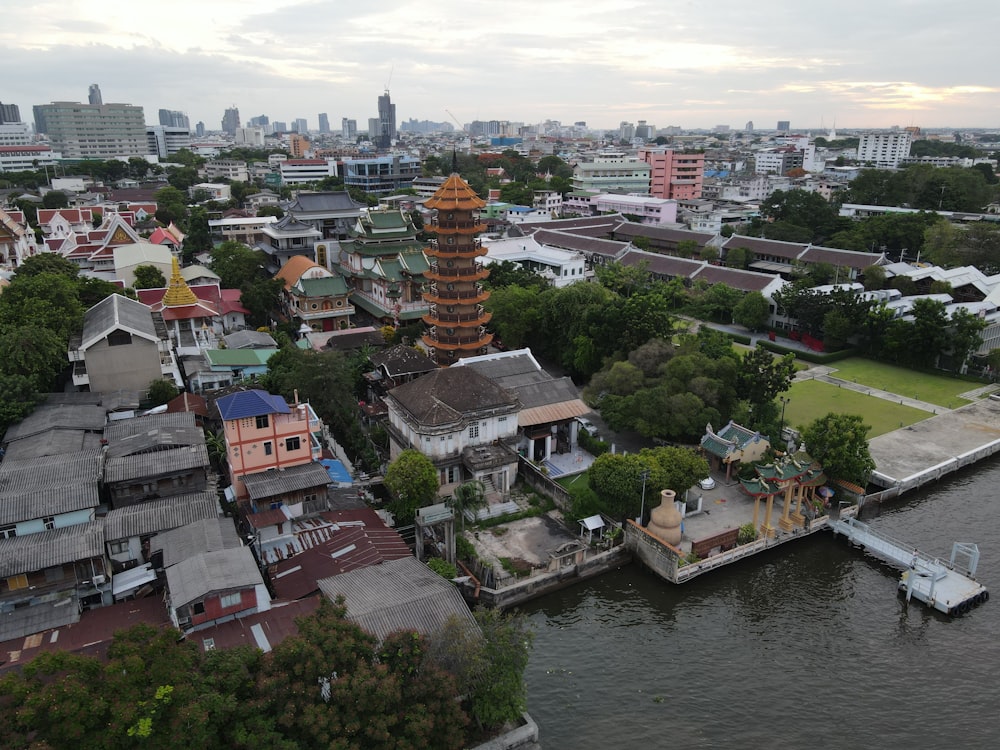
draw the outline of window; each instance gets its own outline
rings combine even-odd
[[[469,426],[469,439],[475,439],[479,437],[479,424],[477,423]]]
[[[45,530],[51,530],[55,529],[55,522],[54,517],[43,517],[43,523]]]
[[[264,447],[265,456],[269,456],[273,454],[273,445],[271,441],[267,441],[263,443]]]
[[[506,416],[501,416],[499,417],[498,418],[498,422],[502,423],[507,421],[508,417]]]
[[[8,525],[0,527],[0,538],[13,538],[17,536],[16,531],[16,525]]]
[[[132,335],[126,331],[117,330],[110,333],[107,338],[108,346],[113,346],[130,345],[132,342]]]
[[[298,451],[301,447],[301,442],[300,437],[294,437],[286,439],[285,445],[286,451]]]
[[[256,425],[257,429],[264,429],[269,427],[269,415],[260,415],[256,417]]]
[[[118,540],[110,543],[109,546],[110,554],[115,555],[124,553],[129,551],[128,540]]]
[[[12,591],[27,588],[28,586],[27,575],[23,574],[6,578],[8,590]]]
[[[215,643],[214,638],[204,638],[203,641],[204,651],[210,651],[215,650]]]
[[[197,602],[192,605],[192,611],[194,615],[199,615],[205,613],[205,607],[204,602]]]
[[[220,597],[220,604],[223,609],[227,609],[241,604],[241,595],[238,591],[237,593],[229,594]]]

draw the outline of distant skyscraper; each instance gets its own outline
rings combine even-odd
[[[745,132],[749,134],[753,132],[754,130],[754,124],[752,120],[746,123],[745,128]]]
[[[18,104],[4,104],[0,101],[0,124],[7,123],[17,123],[21,122]]]
[[[237,107],[234,105],[231,107],[226,109],[221,123],[223,132],[234,135],[236,131],[241,125],[239,111]]]
[[[288,131],[287,123],[283,121],[273,121],[272,128],[274,133],[280,133]]]
[[[777,121],[777,131],[782,132],[790,132],[790,121]]]
[[[76,102],[55,102],[47,105],[34,105],[35,133],[48,135],[52,150],[63,154],[64,158],[87,158],[108,159],[120,157],[143,156],[147,154],[147,135],[143,108],[127,104],[84,104]]]
[[[94,105],[99,105],[103,104],[102,94],[98,84],[94,83],[89,86],[88,97],[89,104]]]
[[[249,125],[251,127],[261,127],[263,128],[271,124],[268,115],[261,115],[259,116],[250,118]]]
[[[357,120],[351,119],[344,117],[346,118],[342,118],[342,126],[341,131],[342,137],[346,140],[356,140],[357,136]]]
[[[391,147],[391,142],[397,137],[396,120],[396,110],[395,105],[391,103],[390,94],[387,88],[384,94],[378,97],[378,131],[375,138],[371,138],[379,148],[387,149]]]
[[[380,121],[378,117],[368,119],[368,140],[378,147],[380,128]]]
[[[199,121],[196,125],[195,130],[196,136],[200,138],[204,137],[206,132],[206,128],[203,121]]]
[[[308,126],[306,118],[295,118],[293,129],[298,133],[304,135],[308,134]]]
[[[328,134],[331,132],[330,127],[329,118],[327,113],[320,113],[318,116],[318,123],[319,133],[324,134]]]
[[[183,128],[190,130],[190,122],[188,117],[184,112],[164,109],[160,109],[158,113],[159,120],[159,124],[166,127]]]

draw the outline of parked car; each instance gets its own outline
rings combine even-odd
[[[711,490],[716,487],[716,483],[714,479],[710,476],[703,479],[699,480],[698,484],[702,490]]]
[[[576,420],[580,428],[584,431],[591,437],[596,438],[598,435],[598,428],[589,420],[585,418],[579,417]]]

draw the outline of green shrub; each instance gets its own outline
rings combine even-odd
[[[578,442],[581,448],[596,457],[602,455],[610,450],[610,444],[599,439],[592,437],[584,431],[580,430],[578,436]]]
[[[458,574],[456,566],[440,558],[430,558],[427,562],[428,567],[440,576],[449,580],[456,578]]]
[[[762,339],[757,342],[760,347],[777,354],[782,355],[790,353],[799,359],[816,364],[826,364],[852,357],[857,355],[857,349],[849,348],[834,352],[822,352],[804,351],[787,347],[772,341]]]
[[[737,539],[737,544],[740,545],[748,544],[756,540],[758,535],[757,529],[754,527],[753,523],[745,523],[739,527]]]
[[[469,561],[474,561],[478,559],[478,555],[472,542],[462,535],[457,535],[455,543],[456,549],[456,555],[458,559]]]

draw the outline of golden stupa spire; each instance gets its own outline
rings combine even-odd
[[[176,257],[172,257],[172,273],[168,288],[162,300],[163,304],[168,307],[196,304],[197,298],[181,275],[178,261]]]

